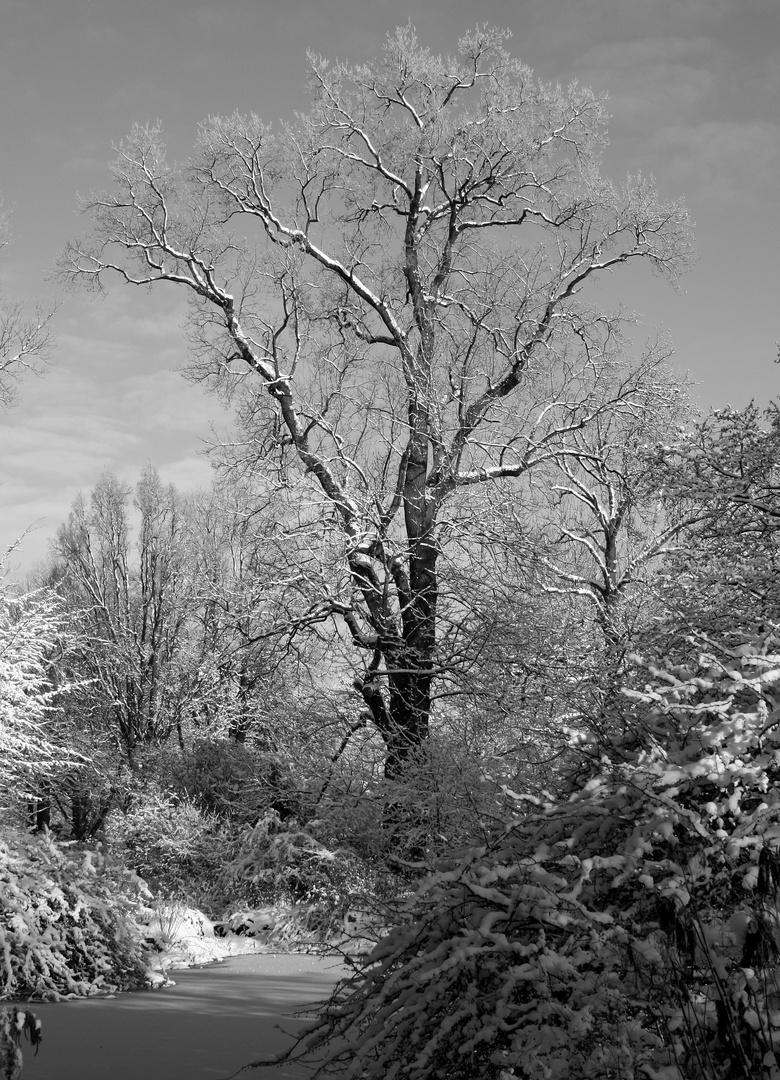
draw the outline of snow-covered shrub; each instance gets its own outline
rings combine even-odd
[[[272,804],[294,802],[295,796],[289,777],[290,763],[282,754],[261,749],[253,741],[237,742],[225,732],[220,736],[212,734],[208,737],[200,735],[191,739],[185,752],[169,746],[157,755],[156,767],[160,776],[164,776],[166,785],[180,800],[192,802],[208,815],[243,823],[257,820]]]
[[[85,996],[142,985],[145,966],[141,935],[134,917],[143,886],[133,875],[109,865],[100,851],[80,851],[61,847],[47,834],[34,837],[6,829],[0,836],[0,998],[25,997],[54,1000],[70,996]]]
[[[279,945],[288,946],[296,942],[331,940],[342,932],[345,912],[357,902],[366,902],[367,898],[377,893],[377,873],[368,863],[347,849],[326,847],[306,829],[289,819],[282,821],[274,811],[269,811],[256,825],[245,830],[237,840],[232,858],[226,870],[240,893],[254,892],[258,899],[255,906],[273,906],[277,912],[271,939]]]
[[[213,816],[204,813],[190,801],[177,799],[159,790],[138,792],[131,808],[125,812],[112,811],[107,824],[107,838],[112,850],[149,884],[154,892],[177,898],[190,900],[197,906],[208,906],[207,899],[223,877],[227,845],[225,829]]]
[[[350,885],[360,888],[359,860],[345,850],[328,848],[294,820],[282,821],[276,811],[270,810],[256,824],[241,834],[230,868],[231,875],[238,880],[246,880],[265,891],[270,899],[286,898],[296,902],[329,904],[350,890]]]
[[[192,929],[187,918],[188,909],[182,904],[174,900],[169,901],[158,899],[152,904],[151,913],[148,923],[150,934],[161,947],[169,947]]]
[[[780,1080],[780,1008],[778,892],[780,888],[780,652],[778,639],[766,634],[760,641],[731,649],[705,645],[686,667],[651,669],[647,684],[627,693],[622,730],[599,742],[586,732],[572,737],[590,763],[590,779],[566,799],[544,805],[517,799],[524,813],[488,844],[450,859],[422,884],[404,919],[380,942],[364,968],[342,987],[295,1053],[326,1054],[324,1069],[348,1077],[418,1080],[444,1076],[452,1080]]]
[[[17,598],[11,595],[0,582],[0,801],[0,808],[4,809],[36,797],[42,782],[47,782],[60,768],[76,766],[83,758],[68,746],[66,733],[59,731],[54,715],[54,701],[67,687],[53,685],[50,675],[51,656],[65,631],[60,599],[52,592],[44,588]]]
[[[152,901],[150,907],[139,913],[138,920],[143,926],[145,940],[153,944],[156,950],[165,951],[180,943],[194,939],[213,939],[215,935],[215,924],[201,911],[175,900],[168,900],[158,897]]]
[[[243,935],[257,938],[261,937],[266,940],[276,924],[279,914],[276,908],[270,907],[257,909],[236,911],[217,924],[215,928],[220,936],[225,936],[229,934]]]

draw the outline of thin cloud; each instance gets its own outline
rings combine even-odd
[[[153,460],[165,477],[183,487],[207,483],[211,468],[201,455],[211,422],[220,406],[199,387],[190,386],[178,371],[169,369],[187,359],[180,326],[183,305],[161,302],[145,293],[117,290],[103,303],[90,303],[82,299],[70,306],[52,368],[43,379],[23,383],[21,405],[4,417],[0,433],[0,548],[5,548],[36,520],[44,518],[43,526],[24,541],[25,562],[45,556],[49,535],[66,516],[78,490],[90,491],[103,469],[110,468],[134,484],[147,460]]]
[[[730,211],[737,202],[759,199],[776,191],[780,165],[780,127],[760,120],[738,123],[712,120],[695,125],[675,125],[660,130],[652,141],[653,149],[667,161],[667,174],[692,200],[708,211],[721,207]]]

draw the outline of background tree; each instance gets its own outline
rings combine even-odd
[[[588,90],[543,85],[503,48],[504,33],[481,29],[460,41],[459,59],[432,56],[407,26],[390,36],[381,57],[370,65],[332,64],[310,55],[311,111],[274,133],[253,114],[204,122],[194,158],[181,168],[168,165],[158,129],[136,128],[122,145],[112,170],[114,189],[84,200],[94,231],[63,253],[63,275],[99,289],[112,273],[132,284],[171,282],[189,292],[197,376],[225,384],[255,373],[267,397],[261,432],[274,438],[283,461],[302,471],[310,494],[306,522],[318,521],[322,551],[339,552],[338,571],[325,582],[318,615],[341,620],[358,652],[354,681],[386,746],[388,776],[398,776],[428,734],[434,680],[452,666],[437,644],[442,615],[439,572],[451,512],[463,491],[524,475],[562,447],[564,438],[609,412],[611,373],[622,345],[621,318],[594,306],[590,283],[628,263],[641,262],[674,279],[689,254],[689,221],[680,204],[662,204],[644,177],[615,187],[598,173],[605,130],[603,103]]]
[[[232,813],[249,817],[260,800],[283,817],[303,811],[313,792],[303,777],[313,779],[306,763],[316,757],[320,764],[333,752],[332,743],[343,737],[336,707],[328,725],[323,723],[333,681],[319,664],[317,636],[310,635],[304,643],[296,632],[303,595],[309,606],[303,565],[290,563],[289,546],[296,546],[295,531],[278,506],[274,513],[258,491],[248,492],[242,478],[230,472],[209,490],[188,499],[191,534],[193,601],[188,622],[188,648],[179,665],[189,688],[189,755],[222,753],[224,737],[245,746],[246,762],[252,761],[253,780],[248,780],[246,769],[241,784],[231,784]],[[227,750],[236,760],[242,756],[237,746]],[[179,731],[179,746],[184,752],[186,742]]]
[[[520,492],[505,484],[496,488],[490,507],[482,498],[472,535],[480,538],[480,551],[469,570],[493,596],[484,607],[483,624],[488,633],[474,657],[512,708],[510,742],[517,744],[524,728],[531,738],[525,741],[536,774],[545,758],[559,768],[567,729],[584,710],[593,717],[618,688],[627,652],[640,646],[643,632],[658,617],[657,574],[666,555],[677,546],[687,527],[702,516],[702,508],[664,500],[646,479],[658,439],[676,440],[691,408],[683,382],[667,367],[665,350],[657,347],[637,364],[627,357],[613,373],[612,407],[583,429],[567,434],[552,459],[530,474]],[[483,709],[491,697],[482,674]]]
[[[31,313],[26,311],[22,303],[0,293],[0,408],[8,408],[15,401],[15,384],[25,371],[38,371],[40,362],[46,359],[52,343],[51,322],[55,311],[39,307]],[[0,251],[8,244],[10,233],[8,215],[3,213],[0,205]]]
[[[700,518],[697,526],[686,534],[686,543],[665,562],[663,570],[663,599],[668,616],[660,631],[665,635],[667,648],[686,648],[685,639],[692,633],[704,632],[726,640],[736,635],[760,632],[780,622],[780,596],[778,592],[780,517],[780,416],[775,402],[762,411],[753,403],[743,410],[715,410],[678,441],[657,444],[651,461],[650,480],[669,507],[681,507]]]
[[[301,592],[301,566],[291,564],[287,554],[295,539],[278,506],[274,513],[258,490],[248,491],[241,478],[229,472],[209,491],[200,492],[189,500],[195,604],[193,608],[192,653],[200,667],[200,685],[193,691],[206,722],[219,713],[224,721],[229,701],[232,719],[227,723],[232,737],[243,742],[252,729],[260,738],[270,735],[259,733],[263,699],[280,680],[280,670],[297,656],[304,671],[308,666],[308,653],[300,654],[301,643],[295,640],[295,625],[300,607],[289,598]]]
[[[79,655],[70,659],[91,684],[81,706],[94,717],[98,729],[108,726],[133,768],[139,746],[165,740],[174,728],[178,706],[175,663],[182,644],[188,609],[190,584],[182,503],[174,487],[163,487],[155,470],[149,465],[136,488],[134,505],[139,517],[136,559],[131,536],[129,490],[111,473],[103,473],[87,503],[81,495],[76,499],[67,524],[60,529],[53,548],[55,562],[51,575],[74,611],[79,624]]]
[[[648,458],[660,438],[676,440],[692,408],[683,385],[665,366],[660,356],[626,375],[626,383],[634,387],[625,410],[615,409],[585,430],[573,433],[545,477],[545,489],[557,504],[558,514],[547,514],[547,544],[542,546],[541,564],[548,575],[543,588],[581,596],[592,608],[594,621],[603,636],[609,667],[619,664],[637,634],[633,629],[641,618],[643,591],[647,597],[650,570],[701,512],[675,510],[647,488]]]

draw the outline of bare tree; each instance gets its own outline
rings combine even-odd
[[[631,397],[631,387],[611,395],[626,320],[595,305],[591,283],[635,261],[674,279],[690,255],[689,221],[681,204],[661,204],[649,180],[635,176],[618,188],[598,173],[606,121],[602,101],[585,88],[546,86],[504,49],[504,32],[481,29],[461,40],[458,59],[432,56],[408,26],[390,35],[381,58],[367,65],[331,64],[310,54],[311,109],[275,132],[255,115],[205,121],[193,159],[181,167],[168,165],[159,129],[137,127],[119,148],[110,192],[87,197],[83,208],[92,220],[92,235],[69,245],[62,257],[63,276],[99,289],[112,274],[133,285],[170,283],[190,293],[195,376],[226,388],[257,376],[245,399],[253,403],[256,468],[280,484],[296,483],[311,494],[302,525],[333,567],[309,616],[339,620],[362,658],[354,681],[387,748],[386,774],[397,777],[428,733],[434,682],[450,665],[438,646],[441,617],[439,566],[461,492],[521,477],[562,450],[566,442]]]
[[[624,376],[632,381],[633,391],[625,406],[600,416],[590,426],[566,436],[559,454],[536,486],[546,504],[545,543],[539,545],[537,565],[542,569],[541,583],[546,592],[582,598],[591,610],[612,668],[621,664],[641,617],[642,601],[650,599],[653,572],[665,556],[676,550],[682,535],[704,516],[701,506],[687,500],[669,501],[649,478],[659,442],[681,443],[692,412],[685,381],[673,375],[661,353]]]
[[[281,515],[262,501],[256,488],[249,491],[236,475],[222,479],[210,491],[198,493],[188,501],[192,532],[190,560],[194,571],[194,602],[191,622],[193,701],[198,700],[199,724],[206,729],[218,719],[239,743],[251,732],[255,742],[270,745],[275,737],[264,722],[262,702],[285,683],[281,669],[294,667],[296,658],[308,667],[309,653],[301,657],[296,631],[300,606],[292,600],[301,591],[301,565],[288,558],[294,541]],[[304,608],[310,607],[311,596],[307,592]]]
[[[663,597],[667,612],[666,641],[686,649],[690,633],[706,633],[720,640],[746,639],[758,631],[765,633],[780,623],[780,405],[772,401],[763,411],[753,403],[741,410],[727,408],[711,412],[679,441],[660,440],[651,459],[650,481],[669,506],[686,505],[698,509],[699,521],[687,536],[685,546],[670,559],[665,569]]]
[[[53,546],[55,561],[50,577],[70,603],[79,626],[78,643],[70,660],[89,681],[86,712],[109,719],[109,726],[133,767],[138,746],[165,740],[173,729],[177,688],[175,668],[188,614],[189,575],[184,553],[184,527],[179,496],[172,487],[164,488],[154,468],[147,466],[136,488],[135,506],[140,516],[137,560],[133,556],[128,507],[130,492],[113,474],[103,473],[88,501],[77,497],[67,523],[61,527]]]
[[[29,312],[21,301],[0,294],[0,408],[9,408],[16,398],[15,384],[25,371],[39,372],[41,362],[45,361],[52,342],[51,323],[55,310],[38,307]],[[8,244],[9,231],[7,215],[0,213],[0,250]]]

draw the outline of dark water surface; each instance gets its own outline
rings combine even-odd
[[[299,1032],[302,1021],[292,1015],[327,997],[345,969],[334,960],[309,956],[256,954],[231,958],[223,963],[170,973],[177,986],[105,998],[56,1003],[28,1003],[42,1021],[43,1041],[37,1057],[25,1043],[22,1080],[222,1080],[252,1060],[275,1054],[291,1044],[292,1038],[276,1027],[278,1023],[289,1033]],[[249,1070],[241,1074],[241,1080],[302,1080],[310,1074],[300,1065]]]

